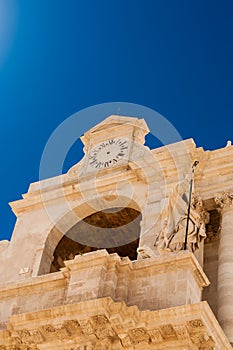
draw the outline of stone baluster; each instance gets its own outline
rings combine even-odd
[[[215,196],[215,202],[220,206],[221,210],[221,227],[219,247],[218,258],[219,258],[218,269],[218,309],[217,314],[219,322],[223,329],[230,342],[233,344],[233,190],[230,192],[224,192]]]

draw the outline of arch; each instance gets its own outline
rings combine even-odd
[[[51,267],[54,257],[54,253],[59,243],[62,239],[67,233],[69,234],[73,227],[79,223],[86,221],[84,219],[89,217],[96,213],[97,203],[94,201],[88,203],[84,202],[74,208],[64,215],[62,217],[52,228],[48,234],[44,246],[38,270],[38,275],[46,274],[50,273]],[[105,197],[105,206],[103,206],[99,212],[105,212],[113,210],[122,210],[125,208],[129,208],[139,213],[138,215],[142,215],[141,213],[141,209],[135,201],[123,196],[111,199],[109,195],[109,198]],[[113,202],[118,207],[113,208],[110,206]],[[100,246],[101,247],[94,247],[98,249],[105,248]],[[136,241],[139,237],[138,237],[133,240]],[[142,216],[140,216],[141,221]]]
[[[75,224],[62,238],[58,244],[53,254],[53,260],[51,266],[50,272],[54,272],[59,271],[60,268],[65,266],[64,261],[73,259],[76,255],[80,255],[100,249],[105,248],[110,253],[118,253],[119,256],[123,257],[127,256],[132,260],[136,260],[140,234],[140,222],[142,216],[140,212],[127,206],[126,208],[114,208],[94,213]]]

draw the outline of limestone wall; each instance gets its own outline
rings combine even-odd
[[[200,302],[202,289],[209,283],[193,254],[185,252],[131,262],[127,257],[122,259],[116,254],[108,254],[106,250],[95,251],[81,256],[76,256],[74,260],[67,261],[66,266],[62,271],[40,276],[29,278],[25,281],[6,285],[0,289],[0,307],[2,328],[10,315],[41,310],[61,305],[109,297],[116,301],[124,301],[128,306],[137,305],[140,310],[158,310],[183,305],[193,304]]]

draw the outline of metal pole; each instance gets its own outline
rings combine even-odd
[[[187,250],[188,232],[189,224],[190,215],[191,201],[192,193],[193,181],[193,177],[194,171],[196,166],[198,165],[199,161],[195,161],[193,165],[192,166],[192,176],[190,182],[189,198],[188,207],[187,218],[186,231],[185,235],[184,250]]]

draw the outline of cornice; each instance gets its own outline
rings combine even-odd
[[[183,346],[190,346],[201,349],[231,350],[230,345],[211,310],[206,302],[156,311],[141,311],[136,307],[129,307],[123,302],[115,302],[109,297],[64,306],[64,305],[50,309],[11,316],[7,325],[8,330],[0,331],[0,348],[6,350],[16,348],[20,350],[36,350],[42,348],[55,348],[61,350],[79,350],[83,349],[96,350],[116,349],[121,350],[127,349],[132,350],[136,348],[141,349],[153,349],[158,347],[162,350],[168,349],[170,345],[179,349]]]

